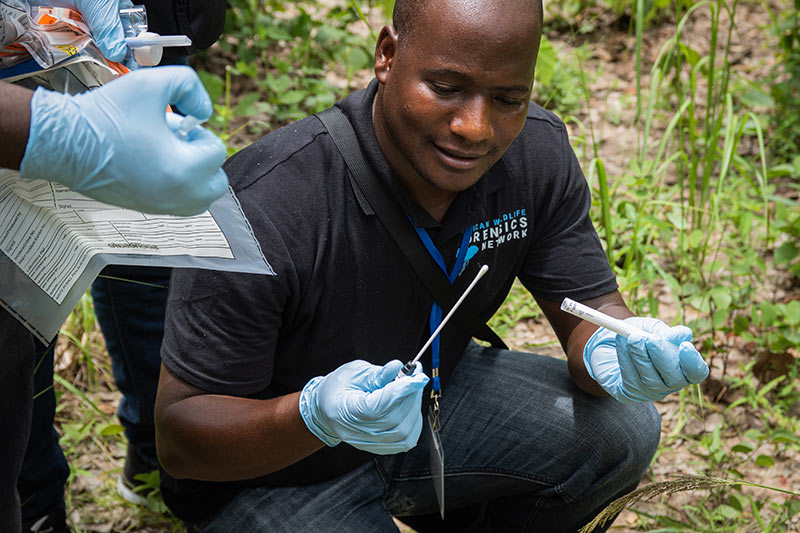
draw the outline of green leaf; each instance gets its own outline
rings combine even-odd
[[[759,455],[755,460],[755,464],[758,466],[767,468],[774,465],[774,461],[771,456],[763,455]]]
[[[715,286],[711,291],[711,296],[714,301],[715,305],[720,309],[727,310],[730,306],[732,301],[732,297],[729,288],[721,286]]]
[[[740,511],[726,504],[722,504],[717,507],[717,511],[724,517],[730,519],[736,518],[740,515]]]
[[[286,105],[292,105],[297,104],[303,101],[307,95],[307,91],[297,90],[291,90],[279,95],[280,103]]]
[[[704,239],[704,234],[701,230],[695,229],[690,233],[688,241],[691,247],[694,248],[698,247],[702,243]]]
[[[197,73],[212,102],[217,102],[223,93],[224,85],[224,81],[220,76],[213,74],[201,69],[197,71]]]
[[[345,64],[349,72],[352,72],[363,69],[368,67],[371,61],[370,57],[362,47],[351,47],[347,52],[344,57]]]
[[[276,77],[268,74],[261,84],[269,89],[273,94],[279,95],[289,89],[292,83],[291,79],[287,75],[283,74],[283,75]]]
[[[774,257],[776,264],[780,265],[784,265],[788,264],[798,256],[798,250],[794,243],[788,241],[785,242],[775,250]]]
[[[754,446],[749,443],[745,442],[741,442],[736,445],[732,447],[732,451],[740,453],[749,453],[754,450]]]
[[[768,327],[772,326],[775,322],[777,318],[778,314],[775,306],[767,302],[763,302],[759,305],[759,309],[761,312],[761,320],[764,326]]]
[[[237,104],[234,113],[239,116],[251,116],[258,113],[258,109],[256,105],[260,98],[260,94],[256,92],[251,92],[242,97]]]
[[[124,427],[118,424],[109,423],[98,426],[98,431],[99,435],[104,436],[110,436],[120,434],[124,432]]]
[[[681,215],[678,211],[669,211],[666,215],[667,220],[678,230],[684,230],[686,226],[686,220]]]
[[[787,324],[791,326],[795,326],[800,324],[800,300],[793,300],[786,304],[785,309],[785,319]]]
[[[729,506],[735,509],[740,513],[744,507],[741,502],[737,495],[731,493],[728,496],[727,502]]]
[[[329,45],[334,41],[340,41],[347,37],[347,32],[339,28],[329,25],[323,25],[318,28],[315,38],[318,42]]]
[[[800,442],[800,438],[793,434],[783,430],[779,430],[774,432],[770,439],[774,443],[779,443]],[[791,385],[788,386],[792,387]]]
[[[718,329],[722,327],[728,319],[729,315],[728,309],[724,308],[720,308],[715,310],[712,317],[712,323],[714,327]]]
[[[282,41],[290,40],[292,37],[291,33],[286,29],[282,27],[276,25],[272,25],[264,28],[265,35],[269,40],[274,41]]]
[[[555,73],[557,58],[557,53],[551,41],[542,35],[539,49],[535,71],[535,79],[538,85],[549,86],[552,84]]]
[[[749,90],[745,91],[738,96],[746,106],[752,108],[772,108],[775,106],[775,102],[771,95],[759,87],[750,87]]]
[[[756,441],[760,441],[764,438],[764,434],[761,430],[755,429],[750,429],[745,432],[744,437],[750,440]]]
[[[314,96],[314,107],[319,110],[324,109],[333,105],[336,100],[336,95],[332,92],[327,91],[323,92],[317,93]]]
[[[737,315],[734,320],[734,335],[740,336],[749,330],[749,320],[743,315]]]
[[[681,51],[685,57],[688,63],[694,68],[700,60],[701,56],[698,52],[686,45],[681,42],[679,46]]]

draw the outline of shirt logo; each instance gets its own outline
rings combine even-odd
[[[528,226],[528,220],[525,208],[510,211],[498,217],[473,225],[471,229],[470,250],[474,247],[476,248],[475,253],[479,250],[492,249],[497,248],[505,243],[516,240],[523,239],[527,236]],[[470,254],[466,255],[469,259]]]
[[[474,225],[466,230],[471,232],[470,239],[464,262],[459,275],[464,272],[470,260],[481,250],[498,248],[502,244],[515,240],[524,239],[527,235],[528,222],[526,209],[516,209],[497,217]]]

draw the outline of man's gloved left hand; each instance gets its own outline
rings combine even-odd
[[[670,327],[661,320],[644,317],[630,317],[624,321],[650,334],[646,337],[639,334],[631,334],[627,339],[605,328],[597,329],[584,348],[584,363],[591,377],[600,384],[609,395],[622,402],[633,402],[656,401],[690,384],[700,383],[708,376],[709,368],[691,342],[692,330],[685,326]]]
[[[119,14],[119,0],[67,0],[67,3],[73,4],[83,17],[90,29],[95,43],[106,58],[115,61],[122,61],[126,55],[127,49],[123,28]]]

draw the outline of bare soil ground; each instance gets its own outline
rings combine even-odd
[[[633,122],[635,99],[634,37],[628,31],[620,31],[616,18],[606,13],[595,19],[595,31],[575,38],[567,33],[551,32],[547,37],[567,51],[584,42],[589,44],[593,56],[584,67],[589,76],[591,99],[588,112],[580,115],[581,121],[592,121],[601,154],[611,177],[622,174],[628,163],[636,138]],[[71,524],[76,530],[104,532],[115,531],[159,532],[182,529],[174,519],[124,502],[116,495],[115,484],[125,453],[125,440],[121,435],[102,437],[91,433],[81,440],[65,441],[64,447],[74,472],[68,488]],[[679,474],[702,472],[704,462],[694,440],[670,437],[682,424],[681,434],[697,436],[719,427],[723,429],[722,437],[734,444],[747,429],[760,427],[763,423],[754,412],[742,407],[728,413],[725,409],[738,393],[725,389],[718,357],[706,391],[710,400],[702,411],[692,406],[683,406],[676,394],[656,404],[663,418],[663,438],[668,444],[657,457],[644,483],[663,480]],[[119,397],[114,386],[101,336],[95,329],[84,336],[82,343],[90,349],[97,368],[95,388],[88,386],[89,377],[78,348],[62,338],[57,353],[57,367],[62,376],[86,392],[86,400],[56,386],[61,396],[56,422],[63,434],[66,425],[85,424],[90,418],[102,422],[115,422],[114,414]],[[766,38],[769,16],[758,2],[739,3],[732,56],[737,73],[753,81],[762,78],[774,60],[774,45]],[[775,466],[765,468],[742,465],[740,469],[747,480],[793,490],[800,488],[800,458],[796,452],[774,455]],[[520,322],[504,337],[511,347],[564,357],[548,325],[541,319],[527,319]],[[681,506],[705,497],[707,493],[678,493],[663,502],[642,503],[635,506],[639,512],[679,515]],[[672,35],[674,23],[666,20],[647,29],[644,39],[645,65],[651,65],[664,41]],[[709,23],[708,10],[699,10],[686,32],[698,50],[708,49]],[[754,357],[753,348],[734,338],[723,340],[730,353],[729,376],[741,373],[737,363],[750,361]],[[640,515],[626,510],[615,520],[614,531],[626,532],[639,531]],[[786,279],[776,276],[774,289],[798,298],[798,287],[792,287]],[[662,307],[669,321],[671,300],[668,291],[663,291]],[[789,3],[769,0],[773,9],[781,9]],[[245,137],[236,139],[237,145],[252,141]],[[87,398],[97,406],[97,411],[87,406]],[[800,522],[789,527],[800,532]],[[360,77],[368,80],[369,72]]]

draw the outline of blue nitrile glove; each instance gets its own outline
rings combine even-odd
[[[421,433],[422,425],[421,405],[422,391],[429,380],[418,363],[412,375],[395,380],[404,363],[394,359],[382,367],[358,360],[343,365],[326,376],[315,377],[306,384],[301,393],[299,404],[301,415],[310,431],[329,446],[335,446],[343,441],[359,449],[382,455],[393,454],[407,451],[415,446]]]
[[[226,157],[225,147],[220,139],[201,127],[194,128],[184,140],[167,124],[167,104],[177,105],[184,113],[206,120],[212,112],[212,104],[196,73],[190,67],[158,67],[133,72],[94,90],[72,96],[37,88],[31,103],[31,123],[29,137],[20,169],[22,179],[42,179],[59,182],[76,191],[106,203],[147,212],[189,215],[201,212],[227,190],[228,180],[221,167]]]
[[[126,55],[127,49],[123,28],[119,14],[119,0],[66,0],[70,3],[80,12],[90,29],[94,41],[105,57],[113,61],[122,61]]]
[[[644,317],[631,317],[623,321],[653,335],[646,337],[632,333],[627,339],[605,328],[598,329],[587,342],[583,353],[585,365],[590,375],[612,397],[622,402],[656,401],[690,384],[702,382],[709,375],[709,368],[691,342],[692,330],[685,326],[670,327],[661,320]]]

